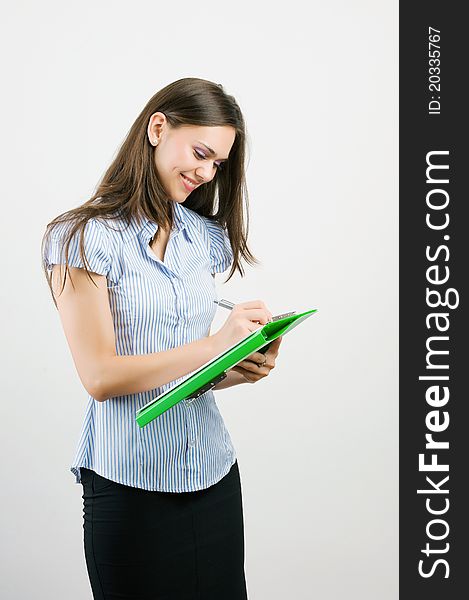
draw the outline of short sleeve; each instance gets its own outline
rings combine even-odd
[[[83,240],[85,255],[88,269],[92,272],[107,276],[109,272],[111,263],[110,252],[110,242],[109,233],[105,225],[92,217],[86,224],[84,231],[84,240]],[[45,245],[43,253],[43,263],[47,270],[50,270],[54,264],[65,264],[65,252],[64,243],[71,224],[69,223],[62,223],[54,227]],[[70,243],[68,253],[68,263],[70,267],[74,267],[85,268],[80,256],[80,230],[73,235]]]
[[[233,254],[227,231],[217,222],[207,218],[206,221],[210,239],[210,256],[212,273],[221,273],[227,270],[233,262]]]

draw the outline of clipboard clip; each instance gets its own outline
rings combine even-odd
[[[191,403],[201,395],[208,391],[224,379],[227,375],[226,370],[214,379],[200,388],[185,400],[186,403]]]
[[[276,321],[283,318],[296,314],[296,311],[292,311],[290,312],[284,313],[279,315],[273,316],[272,321]]]

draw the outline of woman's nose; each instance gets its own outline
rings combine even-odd
[[[213,167],[212,163],[208,162],[206,162],[208,163],[201,166],[200,164],[196,170],[196,172],[197,176],[205,182],[209,181],[213,178],[215,174],[215,170]]]

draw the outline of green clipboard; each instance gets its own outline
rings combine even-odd
[[[302,313],[290,315],[268,323],[256,330],[240,341],[192,373],[184,380],[163,393],[139,409],[136,413],[136,422],[142,428],[157,417],[180,401],[187,399],[194,399],[209,390],[226,377],[226,372],[234,366],[256,351],[261,351],[266,349],[272,341],[290,331],[318,310],[314,309]]]

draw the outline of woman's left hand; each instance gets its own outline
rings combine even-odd
[[[255,352],[244,360],[239,363],[231,369],[242,374],[247,382],[254,383],[269,375],[270,371],[275,367],[275,362],[279,352],[279,348],[282,340],[282,336],[280,336],[271,343],[266,353]],[[258,365],[264,363],[262,367]]]

